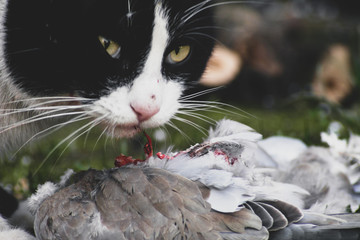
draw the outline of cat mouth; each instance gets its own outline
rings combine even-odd
[[[138,124],[119,124],[109,128],[109,130],[108,130],[113,137],[118,138],[130,138],[141,132],[142,130]]]

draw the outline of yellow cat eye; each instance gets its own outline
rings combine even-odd
[[[100,42],[106,51],[110,56],[115,57],[119,54],[120,50],[120,46],[115,42],[106,38],[99,36],[98,38]]]
[[[176,48],[171,52],[170,51],[169,58],[170,62],[175,63],[179,63],[183,61],[189,56],[191,48],[189,45],[185,45],[183,46],[179,46]]]

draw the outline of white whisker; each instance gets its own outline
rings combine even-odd
[[[34,111],[40,111],[38,112],[49,110],[68,110],[72,109],[85,108],[83,107],[88,105],[81,105],[77,106],[71,105],[67,106],[63,105],[58,105],[60,106],[39,107],[32,107],[16,109],[0,109],[0,116],[8,116],[10,115],[22,113]],[[5,112],[6,113],[1,113],[1,112]]]
[[[182,105],[180,109],[181,110],[185,110],[189,112],[194,112],[205,111],[213,109],[213,107],[209,106],[204,106],[193,104],[188,104],[186,105]]]
[[[104,116],[97,118],[90,122],[90,127],[89,124],[84,125],[87,126],[85,127],[89,126],[89,128],[80,133],[69,142],[60,154],[56,161],[61,158],[61,157],[64,153],[74,141],[75,141],[86,133],[90,131],[99,124],[100,124],[103,119],[108,116]]]
[[[185,111],[179,111],[176,113],[183,115],[189,116],[203,121],[209,124],[213,124],[217,122],[209,117],[205,116],[205,115],[194,112],[190,112],[192,113]]]
[[[166,141],[164,142],[168,142],[167,141],[168,136],[170,139],[170,144],[172,142],[172,138],[170,133],[166,127],[158,127],[161,129],[166,132],[166,140],[165,138]],[[167,145],[166,143],[165,145]]]
[[[94,125],[89,127],[89,128],[85,137],[84,144],[83,143],[84,147],[85,147],[90,133],[93,128],[97,125],[99,124],[94,122]]]
[[[37,103],[33,105],[30,105],[30,107],[35,107],[40,106],[53,104],[58,103],[62,103],[62,102],[66,103],[76,101],[74,102],[84,101],[88,101],[90,100],[86,100],[84,99],[81,98],[77,99],[71,99],[71,101],[68,100],[70,99],[61,99],[53,100],[42,102]]]
[[[203,33],[199,32],[188,32],[186,33],[182,36],[187,36],[196,35],[206,37],[218,43],[219,45],[224,46],[226,45],[218,39],[208,34]]]
[[[104,151],[106,152],[107,149],[106,148],[108,142],[110,138],[110,136],[108,135],[106,135],[106,137],[104,145]],[[108,132],[109,133],[109,130],[107,130]]]
[[[200,101],[192,100],[189,100],[185,101],[180,101],[181,105],[182,103],[185,109],[187,105],[190,105],[192,107],[206,107],[221,110],[221,111],[244,117],[250,116],[251,117],[257,119],[257,117],[245,111],[230,104],[222,103],[223,102],[207,101]],[[234,110],[242,112],[243,114],[238,113],[234,111],[229,110],[222,107],[227,107]]]
[[[203,127],[191,121],[190,120],[175,116],[175,117],[172,118],[175,120],[180,121],[185,123],[193,127],[197,130],[201,132],[202,134],[206,135],[206,131],[208,131]]]
[[[62,123],[56,124],[37,133],[27,140],[13,155],[13,157],[23,148],[34,139],[39,136],[45,136],[57,131],[58,130],[65,126],[73,123],[91,118],[90,116],[87,116],[86,117],[87,114],[83,114],[81,115],[76,117],[72,119]]]
[[[196,32],[198,30],[208,29],[212,29],[221,30],[234,32],[233,31],[232,29],[218,26],[203,26],[201,27],[196,27],[188,29],[187,29],[186,33],[191,32]],[[185,33],[184,35],[186,35]]]
[[[247,118],[246,117],[246,116],[242,114],[234,112],[235,111],[232,111],[218,107],[214,106],[209,106],[209,109],[202,108],[198,111],[208,112],[211,113],[220,114],[225,115],[223,114],[227,114],[243,117]],[[216,109],[218,110],[213,110]]]
[[[62,96],[56,97],[58,96],[52,96],[48,97],[39,97],[29,98],[17,100],[11,101],[4,104],[22,103],[21,102],[35,101],[52,100],[57,100],[62,101],[60,100],[73,101],[89,101],[93,100],[93,99],[81,97]]]
[[[35,171],[33,175],[35,175],[38,171],[44,164],[55,151],[64,143],[73,137],[84,129],[93,124],[97,121],[102,122],[100,121],[107,117],[107,115],[105,115],[92,121],[86,124],[78,129],[72,133],[70,134],[56,145],[47,155],[39,166],[37,170]],[[81,134],[81,135],[85,133],[86,133],[86,131]],[[77,136],[76,140],[78,138]]]
[[[218,87],[216,87],[208,89],[198,92],[184,96],[179,99],[180,101],[196,98],[196,97],[204,95],[209,93],[214,92],[224,87],[220,86]]]
[[[107,127],[109,126],[105,127],[103,131],[101,133],[97,139],[95,143],[92,151],[94,151],[98,143],[103,135],[107,132],[109,127]]]
[[[229,1],[220,2],[207,5],[206,4],[211,1],[207,0],[206,0],[201,8],[196,8],[192,11],[191,11],[187,14],[183,16],[181,20],[182,24],[186,23],[188,21],[196,15],[210,8],[212,8],[223,5],[234,4],[241,4],[245,3],[258,4],[268,4],[270,3],[265,1],[247,0]]]
[[[86,111],[79,111],[77,112],[70,112],[58,114],[55,114],[43,117],[38,117],[38,115],[22,121],[17,122],[13,124],[8,125],[3,127],[3,130],[0,131],[0,134],[10,130],[14,128],[18,127],[32,123],[48,119],[60,117],[75,115],[81,114],[85,112]],[[45,114],[38,114],[42,116]],[[47,112],[46,114],[48,114]]]
[[[180,133],[183,137],[189,141],[192,141],[190,137],[175,125],[173,122],[169,121],[165,124],[171,127]]]
[[[204,1],[203,1],[190,7],[183,12],[187,13],[185,12],[190,12],[190,13],[194,11],[193,9],[202,9],[200,8],[204,6],[209,2],[214,0],[206,0]]]

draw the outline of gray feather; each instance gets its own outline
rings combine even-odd
[[[259,204],[255,202],[247,202],[248,205],[255,214],[259,216],[259,217],[262,221],[263,226],[269,229],[273,226],[274,222],[273,218],[272,217],[264,207],[263,207]]]
[[[248,229],[245,233],[241,234],[232,233],[226,232],[228,233],[223,233],[221,234],[224,240],[267,240],[269,236],[267,230],[264,226],[260,231],[256,230]]]
[[[297,222],[303,218],[303,214],[302,211],[298,208],[292,205],[282,201],[276,200],[278,201],[262,201],[260,202],[265,203],[274,207],[283,213],[286,218],[287,218],[289,224],[294,223],[292,222]]]
[[[297,208],[281,201],[262,201],[248,202],[244,204],[245,208],[233,213],[222,213],[212,210],[210,205],[205,201],[209,191],[206,186],[165,170],[146,167],[124,167],[102,171],[90,170],[76,174],[70,179],[52,195],[43,200],[36,212],[35,225],[35,231],[38,239],[124,239],[188,239],[219,240],[223,239],[234,240],[260,240],[269,238],[269,227],[271,239],[282,240],[289,239],[293,240],[300,239],[316,240],[329,239],[360,239],[360,214],[327,215],[310,212],[303,213]]]
[[[250,211],[245,208],[238,212],[231,214],[225,214],[212,211],[210,205],[205,201],[199,188],[200,185],[181,176],[159,169],[147,168],[125,167],[103,171],[90,170],[77,174],[67,182],[65,186],[43,201],[36,213],[35,229],[38,239],[192,239],[217,240],[224,239],[223,234],[233,233],[234,239],[244,239],[238,237],[250,235],[255,237],[248,239],[267,239],[268,233],[263,229],[261,219]]]
[[[360,214],[345,214],[327,215],[319,214],[305,213],[304,219],[299,222],[277,232],[271,232],[270,239],[283,240],[298,240],[302,239],[321,240],[360,240]]]
[[[259,202],[257,203],[260,205],[272,216],[273,220],[273,224],[271,228],[268,230],[273,231],[274,231],[285,228],[288,224],[288,220],[287,219],[282,212],[277,209],[271,205],[265,203]]]

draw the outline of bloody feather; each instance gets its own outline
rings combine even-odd
[[[153,156],[153,152],[152,141],[149,135],[144,131],[145,132],[143,132],[147,140],[147,142],[144,146],[145,159],[135,159],[131,157],[133,156],[126,156],[122,154],[116,157],[115,162],[115,167],[120,167],[125,166],[131,164],[137,165],[139,162],[143,162],[145,161],[152,156]]]

